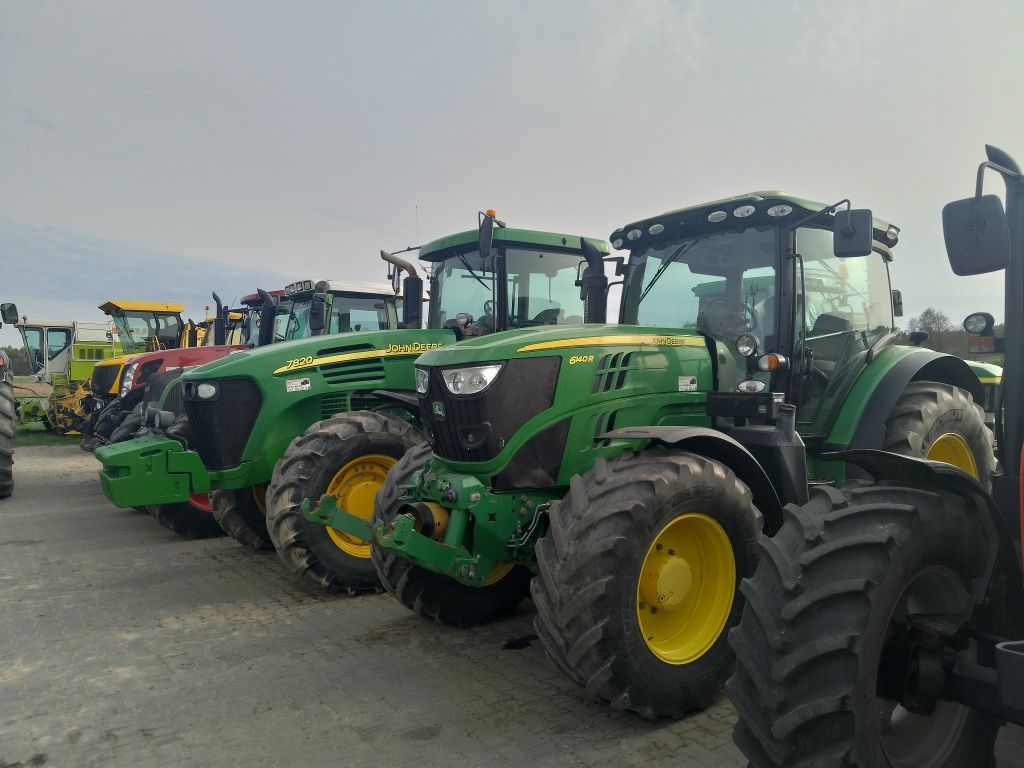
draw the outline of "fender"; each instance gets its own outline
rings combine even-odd
[[[828,438],[822,448],[823,452],[882,448],[886,420],[908,384],[913,381],[930,380],[951,384],[969,392],[977,403],[984,403],[984,390],[978,378],[964,361],[954,356],[917,347],[890,364],[872,390],[860,393],[855,392],[862,381],[855,382],[832,425]],[[836,426],[856,424],[851,436],[847,428]],[[874,365],[887,365],[876,357]],[[869,365],[860,373],[861,378],[869,369]],[[900,348],[891,348],[897,355]]]
[[[863,469],[877,481],[891,481],[900,485],[914,485],[933,491],[958,495],[972,505],[985,525],[986,535],[992,544],[986,556],[985,583],[975,590],[970,605],[971,612],[984,609],[984,599],[994,575],[1001,573],[1006,575],[1007,598],[1000,602],[1011,606],[1011,616],[1003,618],[1015,624],[1014,631],[1024,631],[1021,612],[1024,608],[1024,576],[1010,527],[993,499],[975,479],[952,465],[870,449],[860,449],[823,454],[821,458],[842,460]]]
[[[374,390],[371,394],[375,397],[391,404],[395,405],[412,414],[418,421],[420,417],[420,407],[418,397],[414,394],[402,391]]]
[[[651,426],[620,428],[604,434],[601,438],[630,440],[645,439],[667,447],[683,449],[720,462],[728,466],[751,491],[754,502],[764,517],[764,532],[770,535],[774,534],[782,524],[782,505],[769,477],[753,455],[740,443],[722,432],[702,427]]]

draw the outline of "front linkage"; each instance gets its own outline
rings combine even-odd
[[[335,497],[324,494],[315,508],[308,499],[303,502],[303,513],[309,521],[327,526],[396,553],[404,559],[472,587],[483,586],[501,564],[519,563],[536,573],[535,542],[546,531],[545,514],[555,495],[535,491],[494,493],[477,476],[447,472],[435,459],[429,459],[420,471],[414,472],[411,484],[406,486],[397,509],[384,511],[384,516],[368,522],[339,508]],[[468,526],[472,526],[474,551],[470,552],[463,543]]]

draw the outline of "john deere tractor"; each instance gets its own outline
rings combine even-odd
[[[305,280],[286,285],[283,300],[274,307],[275,320],[268,317],[264,342],[295,340],[356,329],[377,330],[397,328],[396,300],[392,288],[386,284],[345,281]],[[222,535],[226,531],[243,540],[250,538],[250,523],[266,537],[265,524],[262,511],[262,491],[254,493],[247,487],[239,502],[226,505],[226,501],[235,502],[235,495],[224,496],[216,507],[204,483],[193,488],[182,498],[167,500],[165,488],[151,495],[146,488],[136,489],[144,498],[143,503],[130,506],[145,506],[162,525],[184,536],[203,537]],[[143,417],[145,431],[173,441],[180,450],[183,444],[195,445],[193,434],[205,431],[186,415],[183,396],[187,388],[182,379],[181,369],[154,376],[147,389],[152,390],[144,408],[155,400],[164,402],[165,410],[149,409]],[[125,450],[136,459],[140,458],[139,450],[146,451],[146,442],[130,441],[132,445]],[[216,402],[233,412],[238,404],[226,397],[223,404],[218,396]],[[217,354],[213,366],[224,360],[226,354]],[[108,461],[97,453],[102,462]],[[233,357],[241,352],[236,348]],[[211,429],[221,428],[210,424]]]
[[[183,375],[181,387],[190,431],[182,436],[152,437],[98,450],[105,494],[121,507],[144,503],[179,503],[192,494],[211,491],[215,515],[237,539],[257,548],[271,540],[288,569],[327,589],[357,591],[377,587],[377,575],[365,544],[302,518],[301,501],[329,491],[339,494],[352,512],[369,519],[375,494],[389,468],[423,440],[416,418],[416,387],[412,361],[424,350],[511,328],[582,324],[585,308],[578,289],[581,237],[500,227],[492,215],[484,215],[478,229],[439,239],[419,248],[419,259],[431,266],[427,329],[421,329],[422,282],[414,266],[388,253],[395,289],[404,270],[404,329],[371,329],[353,313],[337,330],[361,327],[361,331],[313,338],[235,354]],[[326,324],[322,313],[311,309],[306,314],[321,328]],[[608,248],[596,241],[585,241],[593,252]]]
[[[305,485],[309,520],[327,524],[340,536],[369,544],[382,584],[405,606],[433,620],[466,626],[501,616],[531,593],[537,609],[534,628],[555,665],[593,696],[649,717],[678,716],[707,703],[732,668],[724,631],[737,622],[743,603],[738,584],[755,570],[758,534],[779,529],[785,504],[806,502],[810,487],[842,481],[847,467],[828,455],[837,449],[874,447],[971,466],[984,484],[993,477],[992,438],[984,423],[979,380],[961,359],[917,347],[896,346],[889,267],[899,230],[867,212],[820,204],[776,192],[758,192],[678,210],[631,224],[611,234],[612,245],[629,253],[616,261],[623,281],[619,325],[520,328],[425,352],[415,363],[421,420],[430,442],[413,447],[387,474],[369,523],[334,489],[316,502],[321,486]],[[588,253],[590,305],[602,305],[606,284],[599,254]]]
[[[1022,492],[1021,479],[1024,408],[1024,175],[1009,154],[990,146],[978,170],[975,196],[946,205],[942,216],[949,264],[958,276],[1005,270],[1005,359],[995,420],[1001,462],[995,474],[982,471],[982,459],[956,468],[873,450],[845,450],[828,457],[866,479],[816,488],[807,501],[786,508],[782,527],[773,537],[761,540],[759,567],[742,588],[747,604],[731,639],[739,663],[727,689],[739,713],[734,738],[754,768],[816,764],[952,768],[993,766],[996,733],[1005,720],[1024,725],[1024,579],[1021,568]],[[981,193],[985,170],[998,174],[1006,184],[1005,213],[999,195]],[[964,324],[980,328],[984,313],[976,313]],[[936,431],[951,434],[948,421]]]

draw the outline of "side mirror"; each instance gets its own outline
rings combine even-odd
[[[872,251],[873,235],[873,213],[865,208],[836,211],[834,218],[834,256],[839,257],[856,257],[869,255]]]
[[[18,321],[18,313],[16,305],[13,303],[4,303],[0,305],[0,317],[2,317],[2,321],[9,324],[16,324]]]
[[[490,255],[493,239],[493,231],[495,223],[495,217],[492,212],[482,213],[479,227],[478,246],[479,255],[482,259],[486,259]]]
[[[327,304],[326,299],[319,295],[315,295],[312,300],[309,316],[309,328],[313,335],[319,335],[324,329],[326,324]]]
[[[928,338],[930,334],[926,331],[912,331],[908,334],[908,338],[912,346],[921,346]]]
[[[982,195],[952,202],[944,206],[942,213],[943,229],[948,259],[953,272],[960,276],[983,274],[1004,269],[1009,265],[1011,253],[1007,221],[1000,198],[996,195]]]
[[[893,313],[894,317],[903,317],[903,302],[902,295],[900,290],[893,289],[891,292],[892,299]]]
[[[419,329],[422,323],[423,291],[423,282],[421,278],[415,275],[409,275],[403,280],[402,301],[402,311],[403,323],[405,327]]]
[[[393,291],[396,295],[399,293],[401,285],[401,269],[396,266],[393,260],[394,258],[391,254],[381,249],[380,254],[382,259],[390,265],[388,269],[388,276]]]

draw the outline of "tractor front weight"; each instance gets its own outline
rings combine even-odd
[[[493,492],[475,475],[450,473],[441,469],[436,461],[430,460],[416,476],[394,510],[379,510],[383,518],[369,522],[338,507],[334,496],[324,495],[316,506],[308,500],[303,502],[303,513],[307,519],[364,541],[370,541],[428,570],[446,575],[467,586],[484,586],[498,564],[519,563],[536,571],[533,547],[537,536],[543,534],[541,522],[547,506],[553,499],[551,495],[530,491]]]
[[[185,450],[178,441],[158,436],[149,436],[100,448],[104,465],[100,473],[101,485],[106,496],[116,505],[123,508],[189,501],[190,494],[207,493],[210,489],[209,476],[197,453]]]

